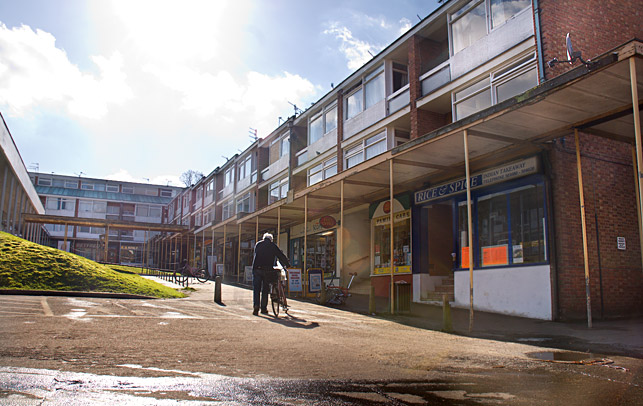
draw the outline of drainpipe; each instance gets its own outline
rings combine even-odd
[[[535,28],[537,50],[538,56],[539,78],[539,82],[542,83],[546,80],[545,76],[544,65],[544,59],[542,39],[541,33],[540,16],[540,9],[538,0],[533,0],[533,4]]]

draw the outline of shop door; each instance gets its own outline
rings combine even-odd
[[[429,276],[451,276],[453,273],[453,266],[454,264],[452,255],[453,249],[453,207],[451,202],[447,202],[430,205],[428,208],[428,246]]]

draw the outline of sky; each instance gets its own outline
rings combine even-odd
[[[372,57],[438,7],[438,0],[322,0],[100,0],[0,0],[0,109],[28,170],[32,171],[184,187],[178,176],[189,169],[207,174],[250,145],[252,128],[261,139],[279,126],[279,117],[286,118],[294,114],[293,104],[305,110]]]

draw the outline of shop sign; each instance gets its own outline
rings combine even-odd
[[[537,157],[532,157],[527,159],[496,168],[483,172],[475,174],[470,177],[470,188],[473,189],[505,181],[538,172],[538,162]],[[415,203],[419,204],[466,191],[466,179],[463,178],[456,181],[444,184],[417,192],[415,194]]]
[[[121,251],[135,251],[139,250],[140,246],[141,245],[129,245],[121,244]]]
[[[398,222],[403,220],[410,219],[411,215],[410,209],[406,211],[393,214],[394,220],[394,222]],[[378,226],[385,225],[390,223],[390,214],[389,216],[385,216],[375,219],[375,225]]]
[[[319,219],[319,223],[321,227],[327,229],[335,227],[337,222],[336,221],[334,217],[330,216],[324,216]]]
[[[411,273],[411,266],[406,265],[408,266],[398,266],[394,267],[394,274],[406,274]],[[390,275],[390,267],[382,267],[378,268],[374,268],[373,274],[376,275]]]
[[[337,226],[337,219],[333,216],[328,215],[315,220],[311,221],[307,224],[306,230],[308,235],[314,234],[334,228]],[[291,238],[303,237],[303,225],[299,224],[301,225],[294,226],[291,231]]]
[[[289,290],[291,292],[302,292],[302,288],[301,269],[297,268],[288,268],[287,270],[288,274],[288,278]]]

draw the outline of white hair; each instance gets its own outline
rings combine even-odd
[[[270,233],[266,233],[263,235],[263,239],[266,240],[266,239],[272,241],[273,241],[273,235]]]

